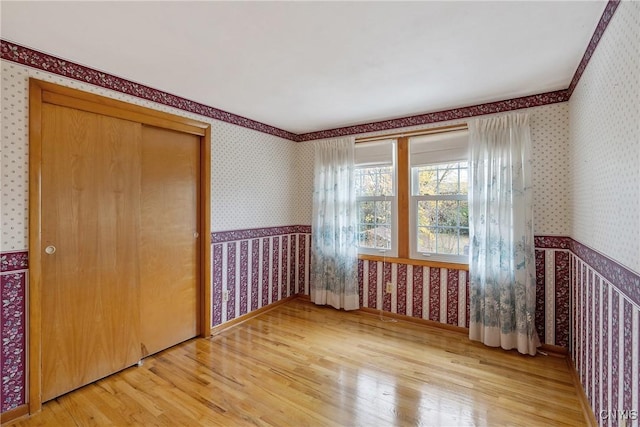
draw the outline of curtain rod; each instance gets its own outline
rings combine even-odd
[[[451,125],[431,128],[413,131],[409,131],[405,132],[388,134],[375,136],[355,138],[355,143],[368,142],[393,138],[405,137],[412,136],[418,136],[438,133],[442,133],[469,129],[466,123],[463,124]]]

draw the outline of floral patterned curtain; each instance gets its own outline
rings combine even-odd
[[[531,173],[531,141],[528,115],[518,114],[473,121],[469,123],[470,135],[470,221],[471,249],[469,270],[470,280],[470,339],[480,341],[489,346],[511,349],[516,348],[520,353],[535,355],[540,342],[535,329],[536,282],[533,231],[533,213]]]
[[[330,305],[339,309],[351,310],[359,308],[357,273],[357,255],[356,236],[357,220],[354,175],[354,155],[355,139],[352,137],[334,140],[315,142],[315,168],[312,231],[311,254],[310,300],[319,305]]]

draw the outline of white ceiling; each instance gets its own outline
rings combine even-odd
[[[1,2],[1,38],[298,134],[479,104],[567,88],[607,3],[603,1],[536,2],[452,2],[92,2]]]

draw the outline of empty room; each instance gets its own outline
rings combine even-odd
[[[0,6],[1,124],[0,217],[1,292],[0,419],[3,426],[583,426],[640,427],[640,2],[634,1],[179,1],[1,1]]]

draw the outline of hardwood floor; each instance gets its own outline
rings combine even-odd
[[[194,339],[146,359],[142,367],[133,367],[46,403],[41,413],[8,425],[15,426],[78,426],[101,425],[188,426],[196,425],[217,426],[255,425],[260,426],[486,426],[509,425],[519,426],[585,425],[580,405],[565,359],[557,357],[529,357],[472,343],[463,334],[406,322],[382,322],[378,317],[363,313],[348,313],[318,306],[302,300],[294,300],[208,339]]]

